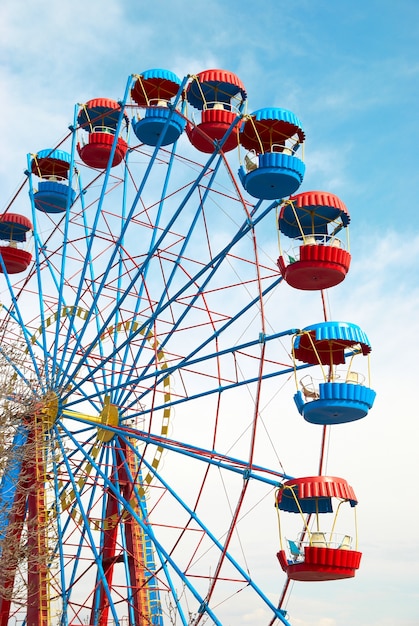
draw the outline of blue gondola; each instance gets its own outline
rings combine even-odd
[[[45,149],[38,152],[31,160],[31,172],[41,179],[37,187],[34,191],[33,196],[35,207],[39,210],[46,213],[62,213],[75,202],[76,193],[68,179],[71,160],[71,156],[67,152],[57,149]]]
[[[281,108],[263,108],[254,112],[245,119],[241,127],[240,138],[240,144],[249,151],[245,158],[245,164],[239,168],[239,177],[246,191],[254,197],[261,199],[279,199],[287,197],[298,189],[302,183],[305,171],[305,165],[302,159],[296,154],[306,138],[300,121],[292,112]]]
[[[318,365],[321,372],[318,383],[311,375],[304,376],[297,384],[298,389],[294,399],[299,412],[307,421],[314,424],[329,425],[350,422],[365,417],[373,405],[376,393],[369,385],[369,367],[366,375],[354,368],[354,362],[360,356],[368,356],[371,350],[370,344],[365,334],[357,325],[343,322],[325,322],[310,326],[304,329],[295,337],[293,349],[294,359],[309,364]]]
[[[135,134],[140,141],[146,145],[155,146],[160,142],[160,146],[173,145],[184,131],[187,121],[173,105],[172,101],[178,93],[181,86],[181,81],[173,72],[162,69],[150,69],[137,76],[135,83],[131,90],[131,96],[138,106],[144,109],[143,117],[132,118],[132,126]]]

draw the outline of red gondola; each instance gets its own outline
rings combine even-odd
[[[278,491],[276,502],[278,510],[315,518],[315,530],[310,529],[307,524],[303,533],[296,540],[287,540],[287,549],[283,549],[283,540],[281,535],[281,550],[276,554],[282,568],[291,580],[302,581],[329,581],[354,577],[360,564],[362,553],[357,550],[356,519],[355,520],[355,550],[352,538],[349,534],[336,532],[336,522],[342,504],[349,504],[353,509],[358,503],[353,490],[344,479],[327,476],[316,476],[290,480],[284,483]],[[325,514],[331,514],[332,519],[330,530],[326,530],[323,520]],[[334,511],[332,500],[339,502]]]
[[[246,90],[240,79],[234,73],[218,69],[214,69],[201,72],[192,78],[187,89],[186,96],[187,100],[192,106],[201,111],[201,121],[197,124],[187,123],[186,132],[191,143],[200,151],[206,153],[213,153],[217,143],[221,143],[223,152],[227,152],[238,146],[238,135],[240,127],[240,116],[247,97]]]
[[[346,232],[346,246],[349,247],[348,228],[350,217],[344,204],[338,197],[333,194],[320,191],[311,191],[292,196],[282,205],[278,220],[278,225],[281,236],[281,253],[278,259],[278,266],[282,275],[288,284],[298,289],[307,290],[319,290],[332,287],[343,281],[349,269],[351,258],[350,252],[345,247],[345,243],[341,237],[342,233]],[[284,236],[292,240],[290,247],[287,252],[282,252]]]
[[[0,272],[4,273],[5,269],[8,274],[19,273],[25,271],[28,267],[32,259],[32,255],[29,251],[25,249],[28,233],[32,231],[33,227],[31,221],[23,215],[12,213],[5,213],[0,216],[0,256],[2,260],[0,264]]]
[[[116,133],[121,113],[121,106],[118,102],[105,98],[97,98],[88,101],[80,108],[77,119],[79,126],[88,133],[87,142],[82,142],[77,144],[77,150],[82,161],[90,167],[103,169],[108,166],[109,159],[116,141],[111,167],[118,165],[124,158],[128,149],[128,143],[120,136],[116,137]],[[124,114],[124,123],[128,126],[128,119]]]

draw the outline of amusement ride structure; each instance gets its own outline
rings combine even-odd
[[[365,332],[354,323],[315,319],[307,328],[272,329],[267,314],[283,281],[311,297],[342,282],[351,266],[347,235],[350,216],[343,202],[331,192],[298,192],[305,174],[304,153],[305,131],[294,112],[271,106],[248,113],[246,88],[234,73],[213,68],[181,79],[168,70],[154,69],[130,77],[121,101],[99,97],[77,105],[68,135],[59,145],[28,154],[24,184],[0,216],[1,481],[0,486],[0,626],[162,625],[242,624],[242,611],[260,611],[257,623],[289,623],[284,604],[289,581],[328,581],[353,577],[361,562],[355,522],[341,526],[341,510],[356,511],[357,497],[346,479],[324,474],[322,460],[311,476],[295,476],[265,460],[269,429],[264,413],[281,381],[295,382],[293,413],[327,433],[327,429],[363,418],[373,405],[375,393],[369,384],[369,342]],[[273,537],[256,537],[252,516],[261,500],[268,501]],[[267,583],[262,562],[274,558],[279,579]],[[279,238],[279,257],[266,255],[263,248],[274,249]],[[285,578],[283,593],[278,592],[281,576]]]

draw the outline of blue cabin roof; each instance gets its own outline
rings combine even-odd
[[[181,84],[181,80],[176,74],[169,70],[158,68],[147,70],[140,74],[141,78],[145,81],[152,79],[161,79],[159,80],[170,82],[178,86],[182,85]]]
[[[249,117],[254,119],[256,121],[264,121],[268,120],[277,121],[282,121],[292,125],[297,128],[302,129],[302,124],[298,117],[291,111],[283,108],[275,107],[266,107],[257,110],[251,113]]]
[[[39,151],[36,155],[37,160],[44,159],[48,159],[65,162],[66,163],[71,163],[71,155],[63,150],[55,149],[44,149]]]
[[[335,322],[331,321],[316,324],[306,327],[296,336],[294,344],[294,354],[297,359],[306,363],[313,364],[335,365],[345,363],[345,351],[352,347],[360,346],[362,354],[367,355],[371,350],[371,346],[367,337],[360,327],[354,324],[345,322]]]

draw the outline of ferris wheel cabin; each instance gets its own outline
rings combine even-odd
[[[28,235],[32,232],[33,228],[31,221],[24,216],[16,213],[7,213],[0,215],[0,255],[1,259],[0,266],[0,272],[4,274],[5,270],[9,274],[21,273],[27,269],[32,259],[32,254],[27,249]]]
[[[239,133],[241,112],[246,101],[247,95],[245,88],[241,81],[234,73],[219,69],[212,69],[203,71],[192,77],[186,92],[186,98],[188,103],[200,112],[200,121],[196,123],[187,122],[186,132],[191,143],[198,150],[205,153],[212,153],[219,143],[222,147],[223,152],[227,152],[237,147],[239,142]]]
[[[365,375],[358,366],[362,357],[368,357],[371,347],[367,337],[361,329],[354,324],[342,322],[324,322],[307,327],[295,336],[293,348],[294,362],[298,361],[317,366],[318,378],[308,374],[299,381],[294,399],[299,412],[307,422],[322,425],[340,424],[358,420],[366,416],[373,405],[376,393],[369,385],[369,366]]]
[[[298,189],[302,183],[305,171],[305,164],[296,154],[306,138],[300,121],[292,112],[281,108],[264,108],[256,111],[245,118],[240,131],[240,145],[247,149],[248,153],[245,158],[245,164],[239,167],[239,177],[243,186],[250,195],[259,199],[278,199],[287,197]]]
[[[292,196],[287,200],[283,202],[278,220],[278,226],[281,237],[281,251],[278,261],[278,266],[283,277],[288,284],[295,288],[303,290],[318,290],[330,288],[343,281],[349,269],[351,256],[348,250],[349,242],[347,227],[350,220],[349,214],[343,202],[333,194],[320,191],[311,191]],[[284,238],[291,243],[287,251],[282,253],[283,242]],[[346,243],[342,237],[341,233],[346,233]]]
[[[181,81],[173,72],[162,69],[152,69],[144,72],[138,76],[131,90],[131,96],[139,108],[144,110],[143,117],[139,115],[132,120],[133,129],[136,136],[142,143],[152,146],[160,145],[165,146],[175,143],[185,129],[186,120],[174,106],[173,100],[181,89]]]
[[[117,131],[120,125],[120,118],[122,114],[124,124],[128,127],[128,119],[122,112],[121,105],[116,101],[105,98],[96,98],[89,101],[80,107],[77,119],[79,128],[87,133],[87,141],[83,140],[77,144],[77,150],[82,161],[89,167],[100,169],[106,168],[113,153],[111,165],[113,167],[119,164],[124,158],[128,149],[128,144],[122,137],[117,135]]]
[[[355,577],[356,569],[359,569],[362,553],[357,550],[357,530],[355,517],[355,542],[345,526],[344,533],[336,532],[336,528],[343,528],[342,524],[338,525],[338,519],[342,505],[349,505],[353,510],[357,503],[355,493],[345,479],[327,476],[315,476],[290,480],[284,483],[278,491],[276,503],[279,515],[281,511],[296,514],[314,517],[314,528],[305,527],[304,531],[294,540],[284,540],[281,534],[281,549],[276,555],[283,570],[292,581],[330,581]]]
[[[37,189],[34,189],[33,194],[34,206],[40,211],[47,213],[62,213],[73,204],[76,196],[76,192],[71,186],[68,181],[71,158],[70,154],[58,149],[45,149],[38,152],[32,159],[30,165],[30,172],[40,178]]]

